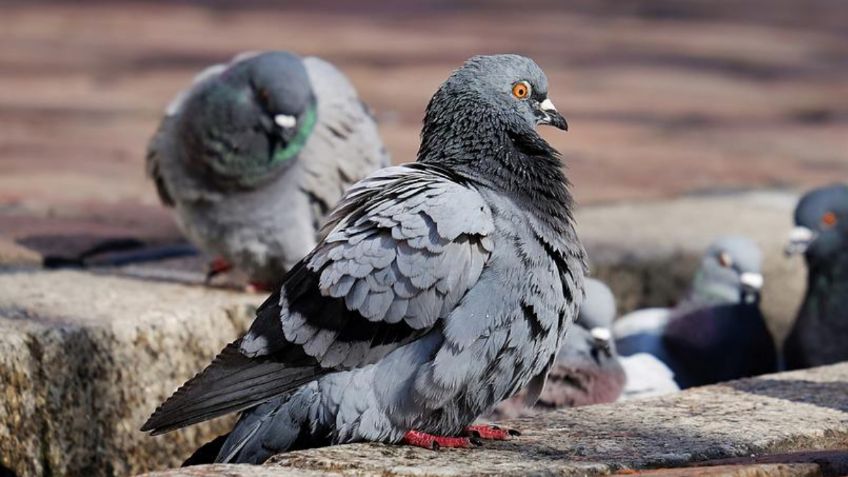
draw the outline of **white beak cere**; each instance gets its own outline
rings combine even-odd
[[[599,341],[606,342],[610,341],[612,337],[610,330],[608,328],[600,327],[595,327],[590,330],[590,334],[594,339]]]
[[[762,275],[758,273],[746,272],[740,276],[740,282],[744,285],[749,287],[755,290],[760,290],[764,283],[764,279]]]
[[[556,108],[550,99],[546,98],[545,100],[540,103],[540,108],[542,111],[551,112],[557,112]]]
[[[297,118],[294,116],[279,114],[274,117],[274,120],[277,125],[283,128],[291,128],[295,126],[297,122]]]
[[[790,232],[788,239],[788,243],[785,248],[785,254],[790,255],[804,253],[807,249],[812,241],[816,239],[816,233],[807,227],[797,226]]]

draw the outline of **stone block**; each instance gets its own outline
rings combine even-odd
[[[0,465],[20,477],[40,475],[127,475],[179,464],[194,448],[231,426],[232,418],[153,438],[137,431],[154,407],[203,366],[228,342],[239,335],[252,318],[252,310],[263,297],[224,291],[75,272],[57,272],[0,273],[0,385],[3,395],[0,405]]]

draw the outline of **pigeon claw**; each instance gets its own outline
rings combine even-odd
[[[465,428],[465,433],[470,436],[476,437],[480,439],[493,440],[507,440],[514,436],[518,436],[522,434],[516,429],[506,428],[494,425],[484,425],[472,425]]]
[[[228,261],[224,258],[218,257],[213,260],[209,263],[208,268],[205,280],[208,284],[211,280],[211,279],[220,274],[232,270],[234,266]]]
[[[423,448],[436,451],[442,448],[469,448],[481,445],[482,443],[479,438],[473,437],[458,437],[438,436],[414,430],[411,430],[406,433],[402,439],[402,444]]]
[[[245,287],[245,291],[249,293],[269,293],[275,291],[273,286],[267,283],[262,282],[250,281]]]

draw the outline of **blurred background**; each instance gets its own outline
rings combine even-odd
[[[572,125],[568,134],[544,133],[563,152],[579,204],[648,199],[752,188],[801,188],[848,177],[848,5],[840,0],[670,1],[427,1],[409,5],[402,2],[368,0],[356,2],[124,2],[2,2],[0,17],[0,234],[20,244],[40,251],[82,247],[98,236],[130,233],[142,237],[175,237],[179,235],[144,174],[144,149],[168,101],[205,65],[226,61],[241,50],[288,49],[306,55],[319,55],[334,63],[351,77],[363,98],[377,111],[382,133],[395,162],[414,161],[423,109],[437,86],[471,54],[515,51],[533,57],[551,77],[551,97]]]

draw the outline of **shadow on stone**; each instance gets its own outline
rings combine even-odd
[[[10,469],[2,465],[0,465],[0,477],[18,477],[16,473]]]
[[[820,382],[798,379],[780,379],[758,378],[749,380],[729,382],[724,385],[739,391],[785,400],[828,408],[848,413],[848,382]],[[847,398],[834,400],[835,396],[844,396]]]

